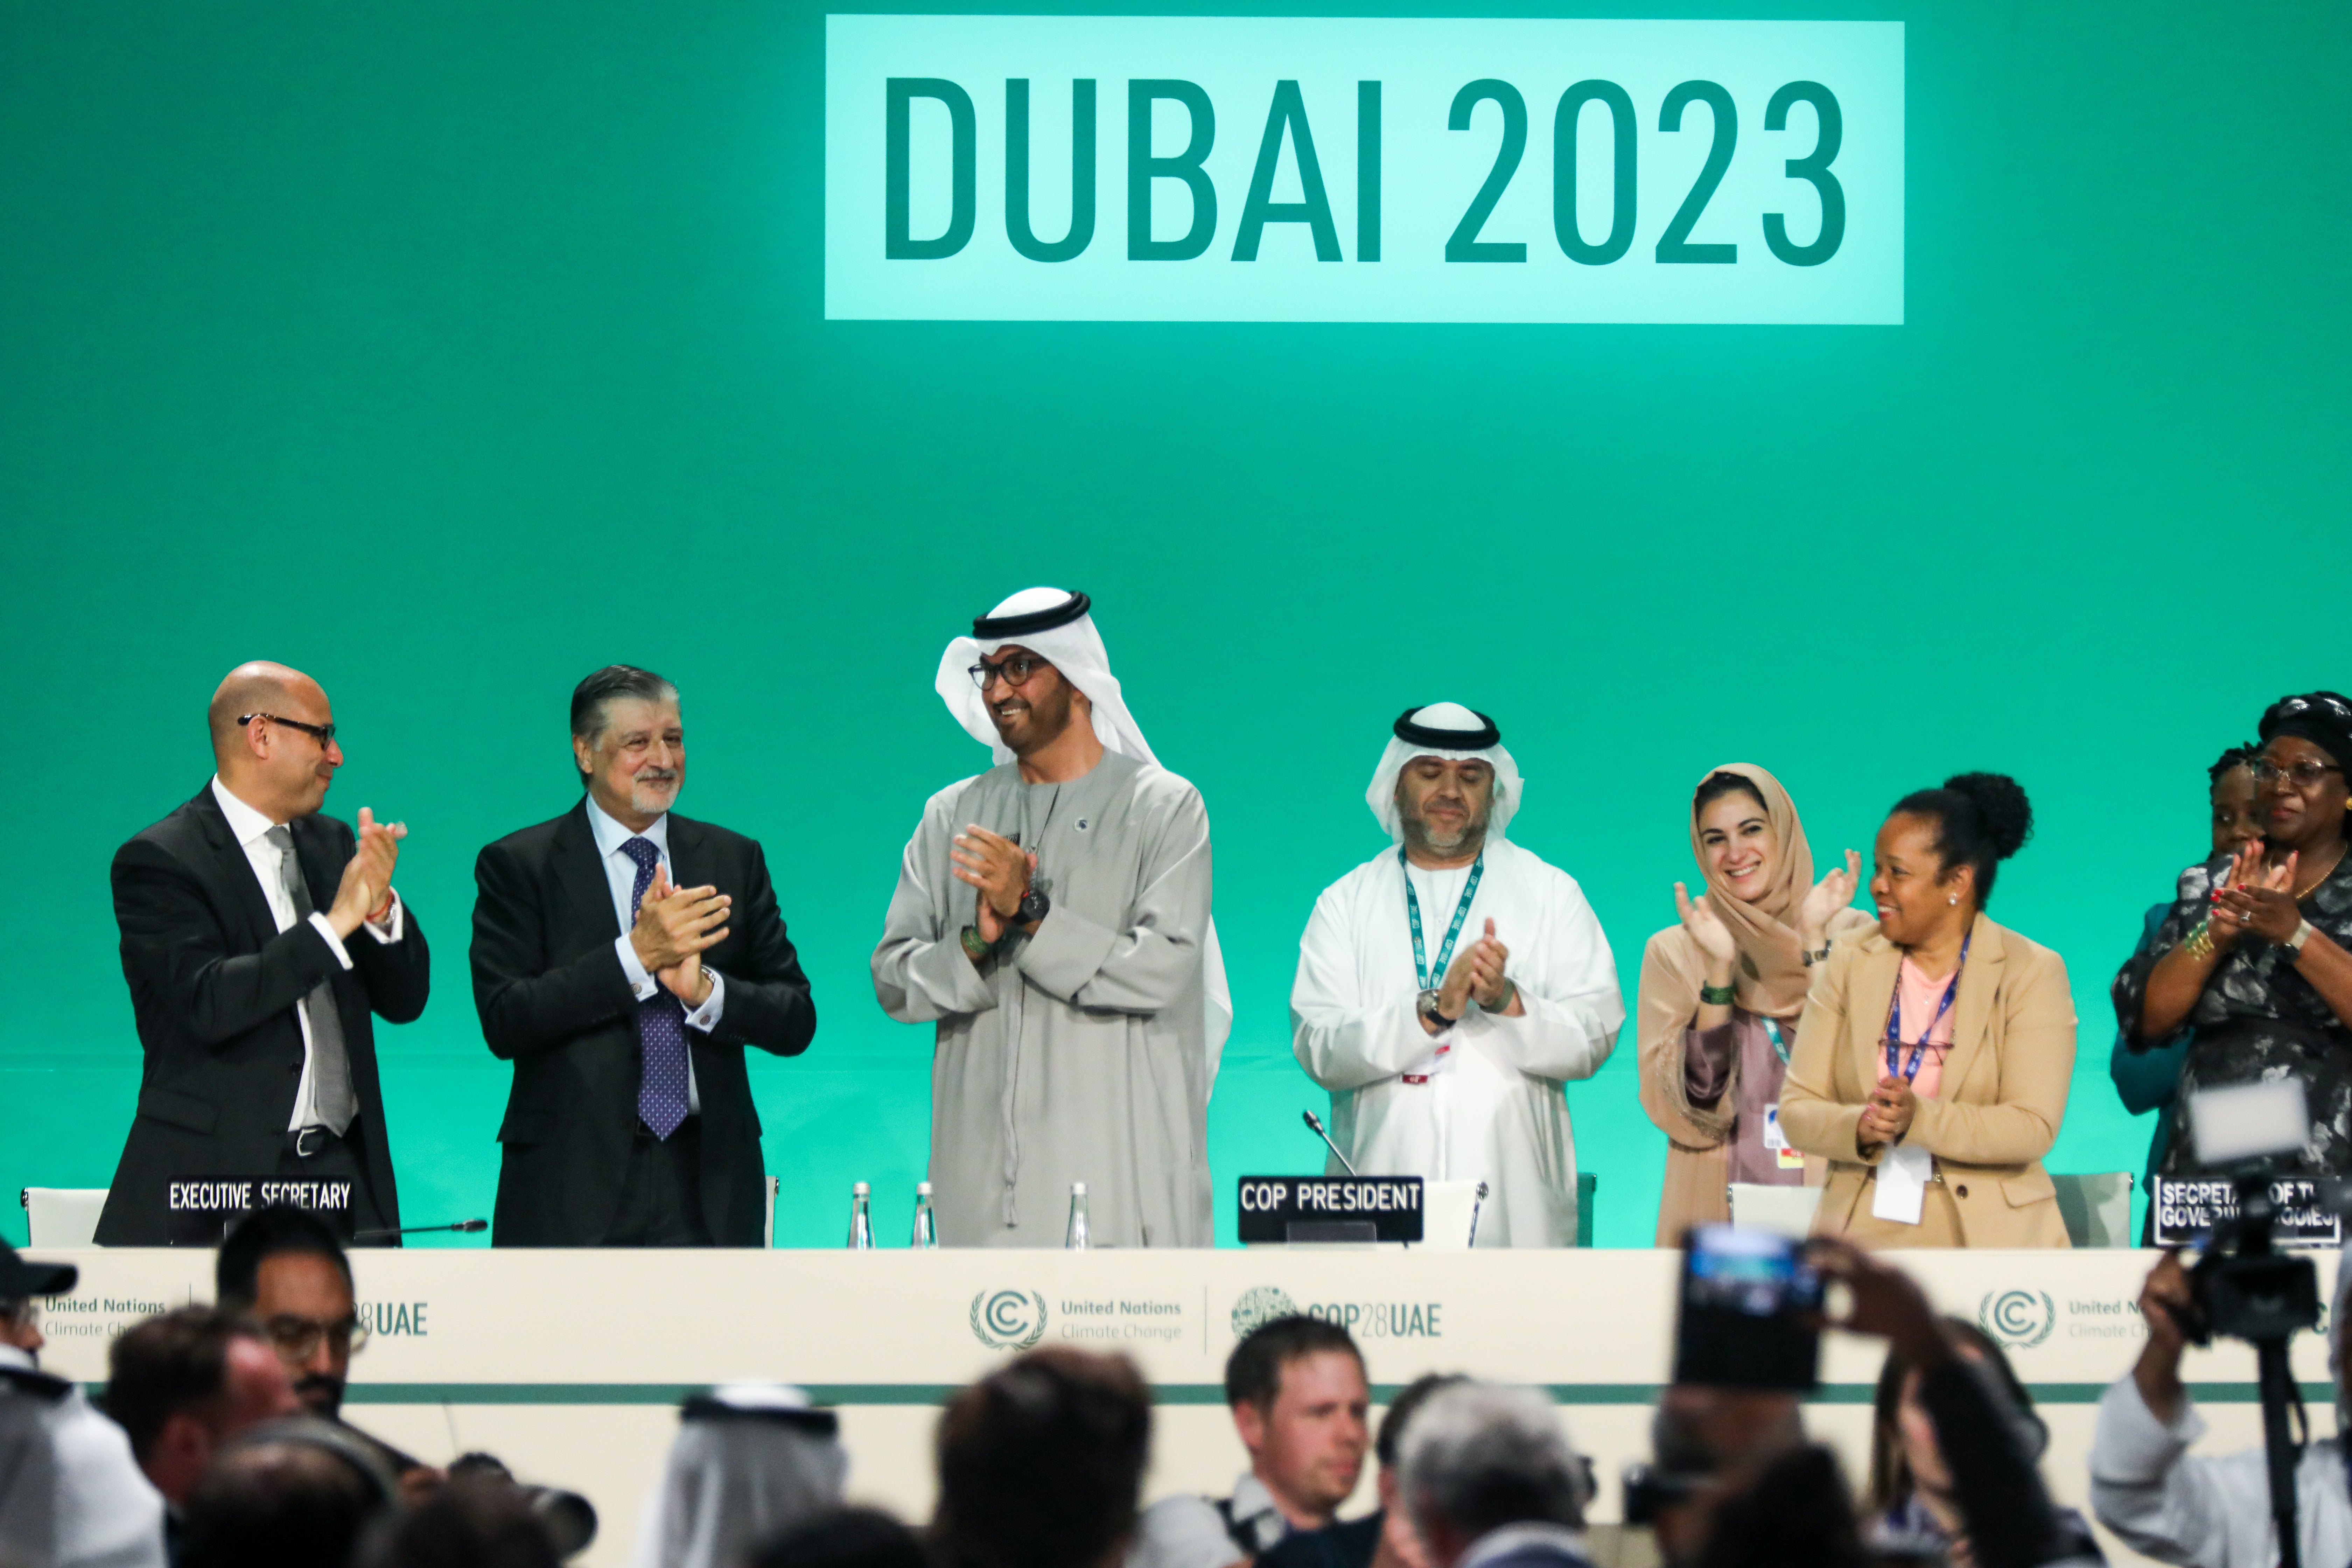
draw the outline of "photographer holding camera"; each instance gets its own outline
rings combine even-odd
[[[2179,1375],[2180,1360],[2197,1309],[2190,1276],[2176,1253],[2168,1253],[2147,1279],[2139,1301],[2148,1340],[2132,1372],[2111,1386],[2102,1398],[2090,1462],[2092,1503],[2097,1518],[2137,1552],[2185,1568],[2265,1568],[2280,1561],[2264,1451],[2260,1446],[2219,1458],[2189,1455],[2207,1429]],[[2341,1439],[2325,1439],[2305,1447],[2295,1468],[2296,1538],[2302,1563],[2326,1566],[2352,1562],[2352,1502]],[[2338,1430],[2346,1430],[2347,1398],[2343,1329],[2352,1258],[2340,1263],[2330,1320],[2330,1370],[2337,1389]]]

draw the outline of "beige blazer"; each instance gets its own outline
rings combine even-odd
[[[1794,1146],[1832,1162],[1814,1229],[1879,1246],[1955,1245],[1979,1247],[2067,1247],[2069,1243],[2050,1177],[2041,1163],[2063,1122],[2074,1058],[2076,1023],[2063,963],[2057,954],[1979,914],[1972,930],[1969,958],[1954,1005],[1954,1035],[1937,1098],[1921,1100],[1906,1141],[1934,1154],[1937,1185],[1930,1185],[1927,1226],[1908,1226],[1873,1216],[1877,1152],[1861,1156],[1855,1142],[1862,1105],[1885,1068],[1882,1037],[1903,953],[1873,926],[1861,940],[1838,944],[1809,995],[1780,1101],[1783,1131]]]

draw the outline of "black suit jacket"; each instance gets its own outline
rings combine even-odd
[[[583,801],[568,813],[492,843],[479,854],[471,962],[477,1005],[491,1053],[515,1064],[509,1106],[498,1137],[504,1149],[492,1237],[494,1246],[599,1246],[616,1215],[637,1116],[641,1053],[635,997],[614,947],[621,930]],[[676,886],[713,886],[732,898],[728,938],[702,956],[726,981],[725,1006],[715,1031],[686,1030],[702,1117],[701,1195],[707,1225],[719,1246],[758,1246],[761,1241],[764,1170],[742,1049],[748,1046],[785,1057],[805,1050],[816,1026],[810,989],[786,933],[761,847],[746,836],[670,814],[667,843]]]
[[[400,1224],[370,1015],[405,1024],[423,1013],[428,995],[429,952],[413,908],[404,910],[403,939],[388,945],[358,931],[344,944],[354,967],[344,971],[324,937],[307,921],[279,934],[259,880],[207,784],[194,799],[120,847],[111,865],[111,884],[123,964],[144,1058],[138,1109],[94,1239],[108,1246],[166,1245],[165,1184],[175,1176],[263,1174],[276,1170],[306,1055],[296,1005],[322,978],[332,983],[362,1121],[372,1186],[387,1225]],[[314,909],[330,908],[357,839],[349,825],[315,815],[288,825]]]

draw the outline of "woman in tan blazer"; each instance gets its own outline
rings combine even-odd
[[[2031,832],[2031,810],[2021,789],[2003,775],[1967,773],[1904,798],[1877,835],[1871,892],[1881,915],[1875,930],[1835,948],[1811,992],[1782,1092],[1780,1121],[1790,1143],[1831,1162],[1814,1230],[1878,1247],[2063,1247],[2069,1244],[2051,1179],[2041,1164],[2063,1121],[2075,1050],[2075,1021],[2063,959],[1982,914],[1999,862],[2014,854]]]

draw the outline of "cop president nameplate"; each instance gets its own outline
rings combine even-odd
[[[1308,1242],[1420,1242],[1423,1237],[1424,1181],[1419,1176],[1378,1175],[1351,1177],[1243,1177],[1239,1184],[1238,1238],[1244,1244]]]
[[[348,1243],[354,1235],[353,1183],[350,1178],[292,1178],[271,1175],[187,1176],[171,1178],[165,1184],[164,1200],[172,1245],[217,1246],[228,1226],[257,1209],[279,1205],[314,1212]]]

